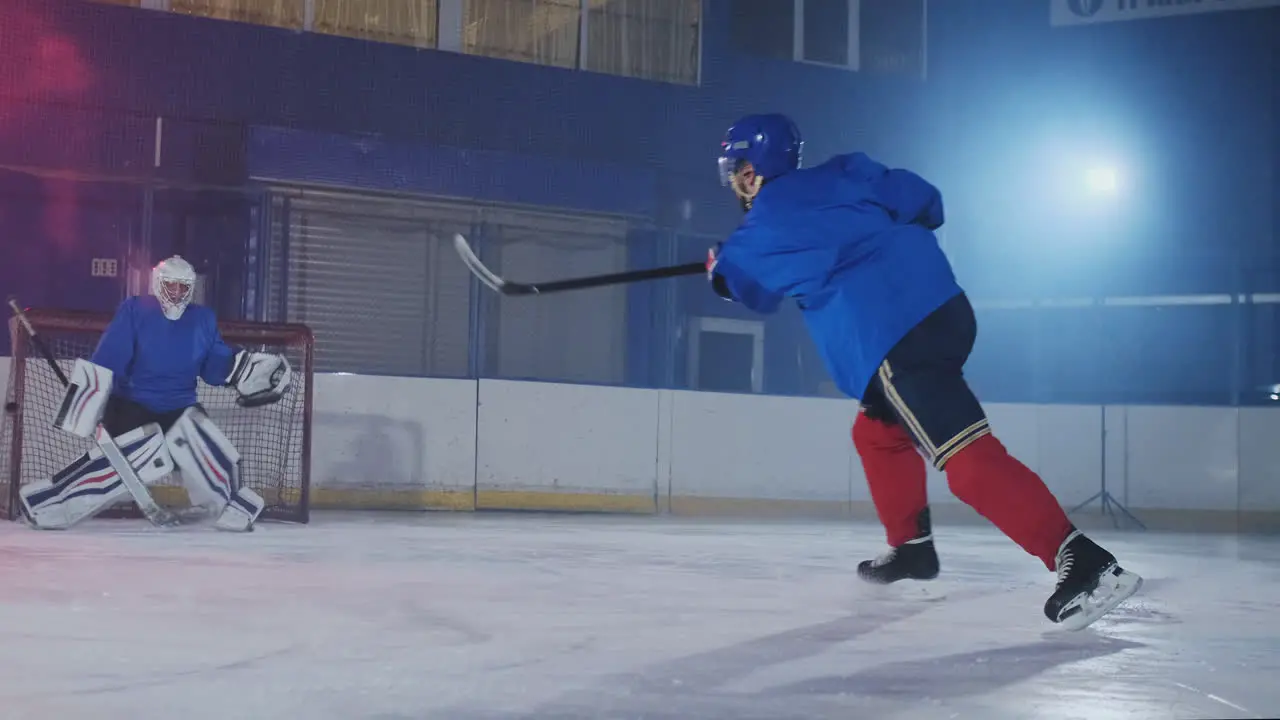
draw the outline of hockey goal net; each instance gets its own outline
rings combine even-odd
[[[241,453],[240,472],[244,483],[258,492],[267,503],[262,518],[307,523],[309,515],[309,468],[313,367],[313,335],[305,325],[244,322],[219,322],[224,340],[233,347],[284,354],[295,371],[292,384],[278,403],[251,409],[238,406],[234,389],[199,383],[198,401]],[[60,382],[16,318],[8,324],[13,350],[8,376],[4,417],[0,421],[0,507],[5,517],[16,519],[20,513],[18,489],[23,485],[48,479],[91,448],[92,442],[55,429],[52,425],[64,392]],[[26,315],[67,374],[76,358],[89,358],[112,316],[108,314],[54,309],[30,309]],[[187,501],[179,477],[171,476],[152,488],[158,504],[182,507]],[[103,515],[141,516],[131,501]]]

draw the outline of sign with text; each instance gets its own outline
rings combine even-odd
[[[112,278],[117,277],[118,271],[118,260],[111,258],[93,258],[91,262],[91,277],[108,277]]]
[[[1050,0],[1050,21],[1053,26],[1083,25],[1130,20],[1140,20],[1211,12],[1280,7],[1280,0]]]

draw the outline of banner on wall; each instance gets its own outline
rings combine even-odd
[[[1274,7],[1280,7],[1280,0],[1050,0],[1050,21],[1052,26],[1071,26],[1131,20],[1138,20],[1223,11],[1244,10]]]

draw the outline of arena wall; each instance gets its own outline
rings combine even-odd
[[[848,435],[857,404],[844,400],[708,393],[493,380],[441,380],[323,376],[317,378],[313,467],[316,506],[334,508],[547,510],[742,516],[874,517],[863,474]],[[1271,449],[1280,433],[1280,411],[1259,408],[1112,406],[1100,406],[995,404],[989,407],[992,424],[1009,449],[1042,475],[1066,508],[1085,501],[1099,490],[1104,468],[1110,492],[1152,529],[1239,531],[1280,530],[1280,461]],[[930,491],[939,519],[947,523],[979,520],[949,492],[943,475],[930,473]],[[1073,515],[1083,527],[1106,522],[1096,502]]]
[[[847,400],[711,393],[497,380],[455,380],[324,374],[316,376],[312,465],[313,503],[316,508],[411,510],[525,510],[754,517],[874,517],[864,477],[848,434],[858,406]],[[1274,450],[1280,431],[1280,410],[1261,408],[994,404],[987,406],[994,430],[1012,452],[1040,474],[1067,509],[1085,501],[1099,491],[1105,471],[1108,490],[1151,529],[1235,532],[1280,531],[1280,458]],[[981,520],[950,493],[943,475],[930,471],[930,494],[939,522],[975,522]],[[1109,524],[1096,501],[1071,516],[1083,527]],[[0,357],[0,393],[7,384],[9,359]]]

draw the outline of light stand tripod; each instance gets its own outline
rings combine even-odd
[[[1106,406],[1102,404],[1100,408],[1101,416],[1101,464],[1100,468],[1101,486],[1099,491],[1066,512],[1069,515],[1089,505],[1095,501],[1099,501],[1101,514],[1110,517],[1115,528],[1119,528],[1122,517],[1126,518],[1141,529],[1145,530],[1146,526],[1139,520],[1120,502],[1107,490],[1107,433]],[[1128,442],[1126,426],[1126,433],[1125,442]],[[1125,420],[1127,427],[1127,413]]]

